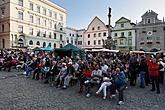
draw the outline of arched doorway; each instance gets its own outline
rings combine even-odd
[[[24,43],[23,39],[20,38],[18,41],[18,46],[19,44],[21,48],[22,47],[24,46]]]
[[[36,45],[40,46],[40,42],[38,40],[36,44]]]
[[[33,45],[33,41],[31,39],[29,42],[29,45]]]

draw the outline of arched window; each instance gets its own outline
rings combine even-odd
[[[43,47],[46,47],[46,43],[44,41],[43,43]]]
[[[33,45],[33,41],[31,39],[29,42],[29,45]]]
[[[54,43],[54,48],[56,48],[56,43]]]
[[[18,44],[23,44],[23,39],[20,38],[18,41]]]
[[[40,46],[40,42],[38,40],[36,44],[36,45]]]
[[[48,46],[51,47],[51,43],[50,42]]]

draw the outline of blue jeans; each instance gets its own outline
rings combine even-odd
[[[26,72],[26,75],[27,77],[29,73],[33,71],[33,69],[31,67],[27,67],[25,68]]]
[[[143,87],[144,89],[145,85],[145,76],[146,72],[142,71],[140,71],[140,87]]]

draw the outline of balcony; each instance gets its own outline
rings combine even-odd
[[[147,44],[152,44],[154,42],[151,40],[147,40]]]

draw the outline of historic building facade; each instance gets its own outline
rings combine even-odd
[[[65,33],[66,21],[66,10],[63,8],[59,6],[48,0],[0,0],[0,48],[28,48],[28,47],[32,48],[37,47],[44,47],[49,46],[58,48],[59,47],[65,44],[65,40],[64,39],[66,32]]]
[[[81,29],[79,30],[68,27],[66,27],[66,36],[65,40],[66,44],[70,43],[80,48],[83,48],[84,40],[84,35],[85,29]]]
[[[165,24],[164,20],[159,20],[158,18],[158,14],[151,10],[148,11],[144,14],[142,16],[142,21],[137,24],[136,27],[136,41],[137,39],[136,46],[137,50],[142,50],[149,51],[163,49],[164,51],[165,47]]]
[[[132,22],[128,19],[124,17],[121,17],[120,19],[115,22],[115,26],[113,27],[111,35],[114,41],[115,47],[115,49],[120,50],[135,50],[135,31],[134,27],[135,25],[134,23],[130,23]]]
[[[83,48],[88,49],[99,49],[103,48],[103,47],[108,36],[108,29],[106,25],[96,16],[91,22],[88,26],[88,27],[84,34],[84,43]]]

